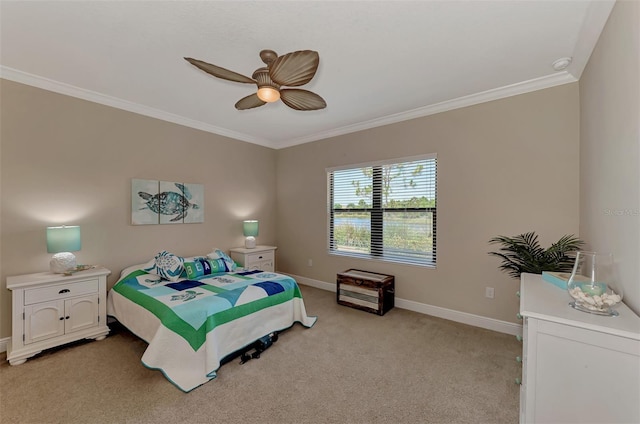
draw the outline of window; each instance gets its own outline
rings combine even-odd
[[[328,169],[328,235],[329,253],[428,266],[436,266],[436,154],[375,163]]]

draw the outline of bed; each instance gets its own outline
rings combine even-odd
[[[222,361],[225,357],[246,347],[266,335],[289,328],[297,322],[308,328],[313,326],[317,318],[308,316],[300,290],[295,280],[283,274],[238,268],[228,256],[217,249],[206,256],[183,258],[162,251],[149,263],[131,266],[123,270],[119,279],[108,294],[107,313],[148,344],[141,360],[146,367],[162,371],[167,379],[184,392],[188,392],[216,377]],[[173,262],[167,267],[167,256]]]

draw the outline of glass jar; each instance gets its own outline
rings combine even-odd
[[[623,295],[622,290],[616,279],[616,275],[614,267],[613,256],[608,254],[584,251],[577,252],[573,269],[567,284],[569,294],[573,300],[569,305],[578,310],[590,313],[609,316],[616,316],[619,314],[614,309],[622,300]]]

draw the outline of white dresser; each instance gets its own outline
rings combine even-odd
[[[23,363],[30,357],[46,349],[85,338],[103,340],[109,332],[106,322],[106,278],[111,272],[105,268],[97,268],[75,273],[69,276],[47,272],[7,277],[7,288],[12,291],[12,337],[7,349],[7,358],[11,365],[18,365]]]
[[[538,274],[521,274],[520,314],[523,318],[523,331],[522,382],[520,394],[520,423],[640,423],[640,318],[623,303],[618,307],[619,317],[601,316],[578,311],[568,305],[571,299],[566,291],[544,280]]]
[[[257,270],[275,272],[275,251],[277,247],[260,245],[253,248],[245,248],[239,247],[230,249],[230,255],[233,260],[247,270]]]

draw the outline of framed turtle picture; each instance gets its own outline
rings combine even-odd
[[[131,197],[132,201],[132,225],[165,224],[200,223],[204,222],[204,186],[200,184],[179,183],[154,180],[132,179]]]

